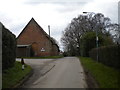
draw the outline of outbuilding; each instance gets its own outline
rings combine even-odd
[[[40,56],[38,57],[49,56],[54,56],[59,55],[59,47],[56,42],[55,39],[51,38],[41,27],[34,19],[33,17],[18,36],[17,39],[17,47],[16,51],[17,57],[33,57]]]

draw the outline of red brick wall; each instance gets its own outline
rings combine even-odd
[[[35,56],[46,56],[55,55],[53,54],[58,55],[56,53],[58,52],[54,50],[53,47],[52,43],[51,42],[48,37],[46,37],[44,33],[34,20],[31,20],[30,22],[20,35],[18,36],[17,40],[17,44],[20,45],[25,45],[32,44],[32,48],[35,54]],[[43,52],[41,52],[42,47],[43,48],[46,50]],[[52,51],[53,49],[54,51],[55,52]]]
[[[25,29],[22,33],[18,38],[17,43],[20,44],[30,44],[34,42],[41,42],[45,40],[46,38],[44,34],[43,36],[43,33],[38,26],[37,24],[36,26],[36,22],[35,24],[33,20],[31,23],[30,21],[30,23]]]
[[[52,52],[53,50],[52,55],[56,55],[54,56],[59,55],[59,50],[57,46],[55,45],[53,45],[52,50]]]

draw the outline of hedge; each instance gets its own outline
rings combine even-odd
[[[82,56],[89,57],[89,51],[94,48],[96,47],[96,33],[94,32],[89,32],[85,33],[81,39],[82,44],[81,45],[81,49],[82,51],[81,50]],[[114,45],[112,38],[109,36],[104,35],[106,34],[100,33],[98,35],[99,40],[98,43],[99,44],[98,47],[112,45]]]
[[[100,62],[108,66],[114,67],[115,68],[120,69],[120,45],[116,45],[112,46],[105,46],[98,48],[99,49],[96,48],[92,49],[89,53],[90,57],[94,60],[97,60],[97,56],[96,58],[97,54],[97,50],[98,50],[98,62]]]
[[[14,66],[16,55],[16,38],[14,34],[11,33],[13,32],[11,32],[2,25],[2,70],[4,70]]]

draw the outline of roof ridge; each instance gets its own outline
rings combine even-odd
[[[34,21],[44,34],[53,44],[57,44],[58,43],[54,42],[53,37],[50,37],[43,29],[35,20],[33,17],[31,19],[23,29],[20,34],[19,34],[17,38],[19,38],[19,37],[24,31],[29,24],[33,21]]]

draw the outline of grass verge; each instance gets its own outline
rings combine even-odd
[[[95,79],[99,85],[100,88],[120,88],[120,86],[118,84],[118,77],[120,72],[119,71],[112,68],[104,65],[100,63],[98,63],[94,61],[90,58],[82,57],[80,57],[80,60],[85,69],[87,69],[92,75]]]
[[[64,57],[62,56],[48,56],[46,57],[23,57],[21,58],[30,59],[56,59]],[[18,56],[18,58],[19,58],[19,57]]]
[[[21,63],[17,61],[15,62],[15,66],[9,69],[4,71],[2,75],[2,88],[10,88],[17,84],[17,82],[18,84],[20,80],[21,80],[32,70],[30,66],[29,65],[25,65],[25,69],[23,71],[21,68]]]

